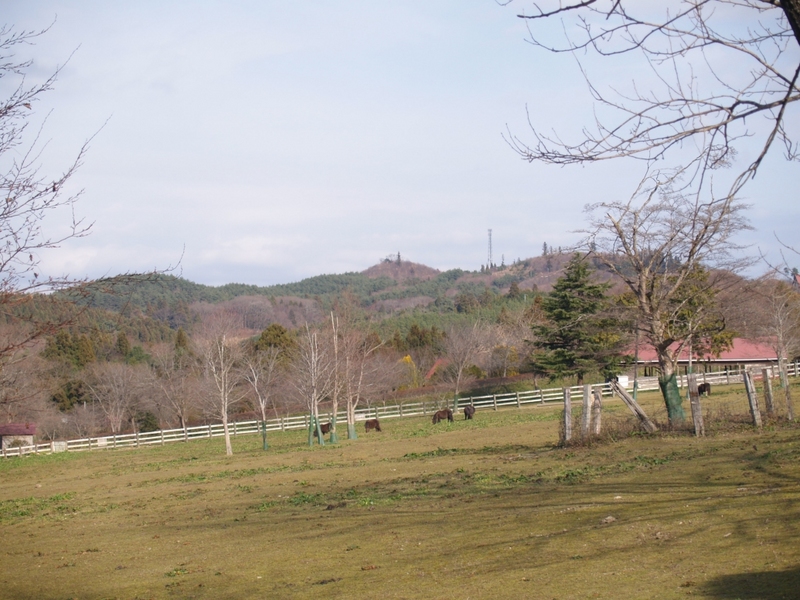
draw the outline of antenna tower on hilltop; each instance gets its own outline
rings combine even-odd
[[[488,268],[492,268],[492,229],[488,229]]]

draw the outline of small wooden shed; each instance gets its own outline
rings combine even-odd
[[[34,444],[34,437],[36,434],[36,425],[31,423],[10,423],[0,425],[0,447],[4,450],[15,447],[24,446],[29,446]]]

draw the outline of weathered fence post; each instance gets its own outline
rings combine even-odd
[[[775,412],[773,395],[773,391],[771,379],[771,368],[762,368],[762,378],[764,385],[765,406],[767,415],[770,416],[774,416]]]
[[[727,366],[725,367],[726,385],[730,385],[731,381],[730,380],[730,372]]]
[[[750,371],[746,369],[743,374],[743,378],[748,399],[753,423],[756,427],[761,428],[762,426],[762,422],[761,415],[758,404],[758,400],[751,373]]]
[[[161,445],[163,446],[165,442],[164,433],[163,429],[161,430],[160,431]]]
[[[235,438],[237,435],[237,422],[235,419],[233,422],[233,432]]]
[[[570,388],[566,387],[563,390],[564,405],[563,420],[563,431],[562,446],[571,440],[572,434],[572,417],[571,394]]]
[[[496,394],[494,394],[493,397],[493,410],[496,411],[497,409],[497,401]]]
[[[582,439],[586,439],[589,437],[592,415],[591,394],[591,387],[588,385],[583,385],[583,394],[581,428],[581,435]]]
[[[789,384],[788,375],[785,361],[781,358],[779,361],[779,368],[781,380],[781,384],[784,390],[785,398],[787,407],[788,419],[793,422],[794,416],[793,406]]]
[[[702,410],[696,377],[695,373],[688,376],[688,383],[691,411],[695,435],[699,437],[705,435],[704,423],[702,414]]]
[[[138,429],[134,431],[135,435],[135,447],[138,448],[140,444],[139,441],[139,433]]]
[[[210,424],[208,424],[208,437],[211,438],[212,438],[212,425]]]
[[[113,434],[113,448],[116,449],[117,445],[117,438],[116,434]]]
[[[612,381],[610,384],[613,392],[617,394],[634,414],[639,419],[640,423],[647,433],[653,433],[658,430],[657,426],[652,422],[643,410],[627,391],[618,384],[620,383]]]
[[[401,417],[405,416],[403,414],[403,404],[401,401],[398,405],[399,409],[399,416]]]
[[[517,390],[516,395],[516,400],[517,408],[521,408],[520,395],[520,394]]]
[[[593,436],[599,436],[601,432],[602,394],[599,388],[594,388],[593,392],[594,400],[591,409],[591,428]]]

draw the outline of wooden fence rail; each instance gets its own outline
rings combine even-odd
[[[125,434],[99,436],[65,441],[55,441],[2,449],[2,457],[9,457],[34,454],[46,454],[70,451],[89,451],[120,448],[132,448],[224,436],[222,423],[216,423],[192,427]],[[455,410],[471,404],[480,409],[521,408],[524,404],[529,406],[564,403],[564,388],[551,388],[453,399],[452,403]],[[356,410],[356,422],[374,418],[387,419],[428,415],[443,407],[444,402],[428,401],[376,406]],[[304,429],[308,428],[308,414],[266,420],[266,432]],[[743,382],[744,369],[695,375],[699,380],[718,385]],[[232,436],[259,434],[261,430],[261,421],[231,422],[228,427]],[[638,378],[637,391],[651,391],[659,389],[657,377]],[[788,376],[797,377],[799,369],[798,363],[788,363],[787,368]],[[600,389],[603,396],[612,396],[611,384],[592,386]],[[574,386],[568,389],[574,397],[582,397],[584,386]],[[346,422],[346,412],[340,411],[337,416],[337,423]],[[678,377],[679,388],[687,386],[687,376]],[[771,376],[776,376],[778,370],[773,370]]]

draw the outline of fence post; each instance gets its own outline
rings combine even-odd
[[[695,374],[690,374],[688,377],[688,382],[690,403],[695,434],[697,437],[705,435],[704,423],[702,415],[702,411],[696,376]]]
[[[238,436],[237,435],[237,422],[238,421],[234,420],[233,425],[233,429],[234,437]]]
[[[88,440],[89,450],[91,451],[92,449],[91,438],[89,435]]]
[[[750,371],[746,369],[743,374],[744,383],[749,402],[751,415],[754,425],[760,429],[762,426],[762,421],[755,389]]]
[[[211,438],[212,438],[212,425],[210,424],[208,424],[208,437]]]
[[[772,382],[771,381],[771,368],[762,368],[762,378],[764,386],[765,406],[767,415],[774,416],[775,410],[774,406]]]
[[[571,395],[570,388],[566,387],[563,390],[564,407],[563,416],[563,431],[562,446],[571,440],[572,434],[572,418]]]
[[[590,431],[592,415],[591,394],[591,387],[588,385],[583,385],[583,392],[582,414],[581,427],[581,435],[582,439],[587,439],[589,435]]]
[[[794,416],[793,406],[789,384],[787,369],[784,359],[779,359],[779,368],[781,380],[781,384],[784,390],[784,392],[787,408],[788,419],[793,422]]]
[[[652,422],[633,397],[623,388],[616,382],[610,382],[612,391],[618,395],[639,420],[646,432],[653,433],[658,430],[657,426]]]
[[[496,411],[497,409],[497,401],[496,394],[493,394],[493,410]]]
[[[139,443],[139,431],[137,430],[135,430],[135,447],[138,448],[140,444]]]
[[[516,400],[517,408],[521,408],[520,395],[520,394],[517,390],[516,395]]]
[[[727,366],[725,367],[726,385],[730,385],[731,381],[730,380],[730,372]]]
[[[280,417],[280,425],[281,431],[285,431],[285,419],[284,417]]]
[[[402,417],[403,417],[403,404],[401,401],[398,405],[399,409],[399,416]]]
[[[117,437],[115,433],[113,435],[113,448],[116,449],[117,447]]]
[[[164,441],[164,431],[162,430],[160,430],[161,444],[163,446],[165,442]]]
[[[596,387],[593,391],[594,400],[591,409],[591,426],[592,434],[596,436],[600,436],[601,430],[602,394],[601,390]]]

